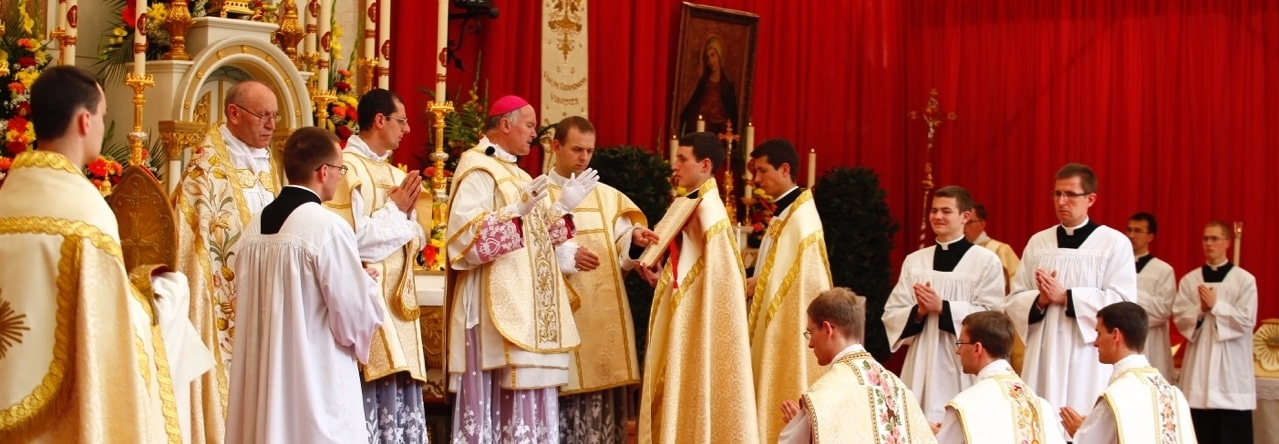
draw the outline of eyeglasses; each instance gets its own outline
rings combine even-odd
[[[973,345],[978,343],[976,342],[972,342],[956,341],[955,343],[957,348],[963,345]]]
[[[242,106],[238,104],[231,104],[237,107],[250,115],[264,122],[269,120],[277,123],[281,121],[282,116],[278,113],[265,113],[261,114],[255,113]]]
[[[388,115],[385,116],[389,118],[398,121],[401,125],[405,126],[408,126],[408,119],[405,117],[400,117]]]
[[[1130,227],[1126,229],[1127,234],[1128,233],[1139,234],[1143,234],[1147,233],[1147,230],[1139,228],[1132,228]]]
[[[341,165],[334,165],[325,163],[316,169],[317,172],[322,168],[326,167],[335,168],[339,170],[341,175],[345,175],[348,171],[348,167]]]
[[[1203,239],[1204,242],[1217,242],[1221,241],[1228,240],[1228,238],[1217,236],[1204,236]]]
[[[1068,199],[1074,199],[1083,197],[1092,194],[1087,192],[1083,193],[1079,193],[1071,191],[1066,191],[1054,190],[1052,196],[1053,194],[1054,199],[1060,199],[1064,197]]]
[[[817,326],[813,329],[806,329],[802,334],[806,340],[810,340],[814,329],[820,332],[826,325],[827,321],[823,321],[822,325]]]

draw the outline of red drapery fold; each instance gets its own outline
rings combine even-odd
[[[924,107],[931,87],[939,89],[942,111],[956,111],[959,120],[945,123],[932,158],[936,185],[956,184],[966,187],[991,211],[990,234],[1020,249],[1031,234],[1056,223],[1049,197],[1054,171],[1072,160],[1092,165],[1100,177],[1099,200],[1090,212],[1096,221],[1121,229],[1132,212],[1150,211],[1159,218],[1160,231],[1151,249],[1182,274],[1203,263],[1199,233],[1210,218],[1246,222],[1242,266],[1256,274],[1263,295],[1277,283],[1272,272],[1279,261],[1272,221],[1279,219],[1279,207],[1264,204],[1279,162],[1279,141],[1267,133],[1279,125],[1279,116],[1266,106],[1279,101],[1279,5],[1264,0],[1099,2],[1088,0],[871,1],[829,0],[782,2],[758,0],[707,0],[704,4],[748,11],[760,15],[751,114],[759,143],[772,137],[788,137],[803,151],[817,149],[819,173],[834,166],[859,165],[877,170],[901,229],[895,241],[894,268],[917,245],[923,205],[919,182],[923,174],[924,124],[905,115]],[[598,1],[590,3],[590,117],[598,130],[598,145],[635,144],[663,151],[671,135],[666,129],[681,1]],[[494,0],[502,18],[485,21],[481,35],[468,35],[463,55],[472,70],[474,51],[484,50],[483,73],[493,96],[511,93],[538,101],[539,1]],[[392,83],[413,109],[424,109],[426,98],[412,89],[434,83],[434,36],[434,3],[396,2]],[[426,125],[416,125],[396,159],[404,158],[425,140]],[[469,86],[475,73],[450,70],[450,95]],[[1279,316],[1279,301],[1262,297],[1258,319]]]

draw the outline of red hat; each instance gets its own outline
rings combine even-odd
[[[508,95],[498,99],[497,101],[493,102],[488,114],[490,117],[502,115],[529,105],[529,103],[523,98],[513,95]]]

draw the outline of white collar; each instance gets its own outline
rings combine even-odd
[[[939,238],[935,240],[938,246],[943,250],[948,250],[950,246],[959,241],[965,238],[961,235],[954,240],[942,242]]]
[[[265,159],[269,158],[269,151],[265,148],[258,148],[250,147],[231,133],[225,124],[219,128],[220,133],[227,148],[239,154],[247,155],[253,158],[261,159]]]
[[[772,199],[775,201],[779,200],[785,197],[799,189],[800,188],[796,185],[780,195]]]
[[[1216,270],[1230,262],[1229,259],[1223,259],[1220,263],[1214,264],[1210,263],[1206,263],[1212,270],[1216,271]]]
[[[1150,363],[1144,355],[1139,353],[1134,353],[1114,363],[1112,375],[1109,381],[1113,382],[1118,376],[1131,369],[1150,366]]]
[[[1073,236],[1075,231],[1083,227],[1089,223],[1090,218],[1086,217],[1084,221],[1080,224],[1076,226],[1072,227],[1067,227],[1062,224],[1061,225],[1064,229],[1068,235]]]
[[[494,150],[492,156],[511,163],[517,162],[518,158],[514,155],[506,151],[500,146],[494,143],[485,135],[476,145],[486,150],[491,146]]]
[[[1009,372],[1013,372],[1011,366],[1005,359],[998,359],[986,365],[978,374],[976,378],[978,381],[986,379],[995,375]]]
[[[548,176],[552,184],[559,186],[563,186],[570,178],[563,176],[557,172],[553,166],[549,172]]]
[[[380,162],[385,162],[393,152],[393,150],[389,150],[383,155],[379,156],[373,152],[370,146],[357,135],[352,135],[347,141],[346,150],[354,152],[369,159]]]
[[[836,355],[832,360],[832,362],[837,361],[845,356],[858,352],[866,350],[862,344],[858,343],[859,344],[853,344],[845,348]]]
[[[299,189],[304,190],[313,194],[318,198],[320,197],[318,193],[314,190],[311,189],[304,186],[296,185],[285,185],[286,188],[295,188]]]
[[[1147,252],[1148,253],[1140,254],[1141,255],[1134,254],[1134,259],[1137,260],[1142,259],[1140,258],[1146,257],[1151,255],[1151,253]]]

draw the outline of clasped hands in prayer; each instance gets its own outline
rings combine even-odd
[[[389,199],[394,202],[399,209],[405,213],[406,217],[410,217],[413,210],[422,190],[422,179],[418,171],[414,170],[407,173],[401,184],[390,189],[388,195]]]
[[[1200,312],[1210,312],[1215,305],[1217,297],[1214,288],[1203,284],[1200,284],[1197,288],[1197,292],[1200,303]]]
[[[1057,271],[1046,271],[1038,268],[1035,272],[1036,285],[1039,291],[1039,295],[1036,301],[1037,306],[1041,309],[1046,309],[1048,305],[1055,304],[1064,305],[1067,298],[1067,290],[1060,283],[1057,279]]]
[[[940,314],[943,310],[943,301],[941,298],[931,286],[931,282],[926,282],[922,283],[917,283],[912,286],[918,307],[915,319],[919,320],[930,314]]]

